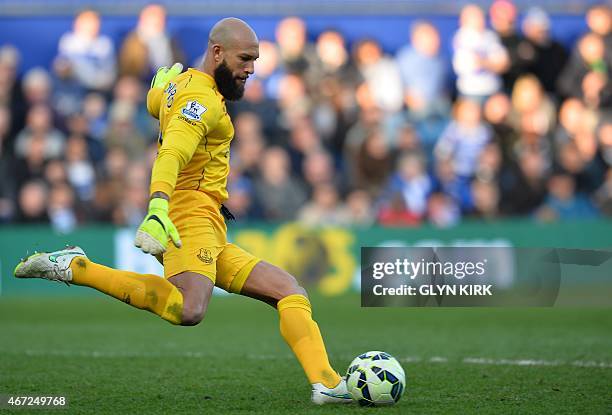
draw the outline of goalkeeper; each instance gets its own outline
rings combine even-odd
[[[164,278],[113,269],[90,261],[80,247],[70,247],[56,252],[35,254],[19,263],[14,271],[17,278],[42,278],[91,287],[138,308],[147,310],[176,325],[196,325],[203,319],[215,285],[227,291],[259,299],[277,308],[280,320],[280,331],[302,366],[312,386],[312,401],[319,404],[351,401],[344,381],[330,366],[319,328],[311,316],[311,306],[305,291],[291,275],[228,242],[225,219],[232,219],[231,213],[221,204],[228,198],[226,186],[229,169],[230,143],[234,135],[233,125],[226,109],[225,100],[238,100],[243,96],[246,79],[254,72],[254,62],[259,56],[257,36],[248,24],[236,18],[228,18],[217,22],[210,32],[205,57],[200,67],[183,72],[180,64],[158,70],[147,96],[147,109],[160,123],[157,157],[152,170],[149,210],[136,234],[135,245],[145,252],[156,256],[164,266]]]

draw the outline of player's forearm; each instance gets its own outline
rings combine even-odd
[[[178,176],[180,172],[191,159],[197,147],[198,140],[183,136],[178,141],[176,135],[172,135],[165,140],[160,149],[152,170],[150,194],[157,192],[162,192],[169,196],[171,196],[175,188]]]
[[[150,187],[151,198],[155,194],[165,194],[169,198],[172,194],[174,190],[180,169],[179,158],[174,154],[167,152],[162,152],[161,150],[154,164],[151,177],[151,189]]]

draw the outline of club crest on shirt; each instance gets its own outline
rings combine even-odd
[[[185,107],[181,109],[181,113],[187,118],[196,121],[200,121],[203,113],[207,111],[207,108],[196,101],[188,101],[185,106]]]
[[[198,254],[197,253],[197,258],[199,259],[206,264],[211,265],[214,260],[209,250],[201,248]]]

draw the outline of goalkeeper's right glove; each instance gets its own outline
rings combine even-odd
[[[162,198],[153,198],[150,202],[147,216],[144,219],[137,232],[134,244],[144,252],[156,255],[165,252],[168,245],[168,239],[170,238],[176,247],[180,248],[182,245],[178,232],[168,215],[168,201]]]
[[[181,73],[183,69],[183,65],[180,63],[176,63],[170,68],[164,66],[159,68],[153,78],[151,82],[151,88],[163,88],[168,82]]]

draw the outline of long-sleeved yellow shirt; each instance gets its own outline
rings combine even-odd
[[[206,192],[222,204],[228,197],[226,186],[229,166],[230,143],[234,135],[234,129],[226,108],[224,99],[217,89],[214,79],[203,72],[191,68],[172,80],[162,88],[151,88],[147,96],[147,106],[149,113],[160,120],[160,131],[158,143],[158,154],[153,168],[150,193],[160,191],[171,197],[174,189],[190,189]]]

